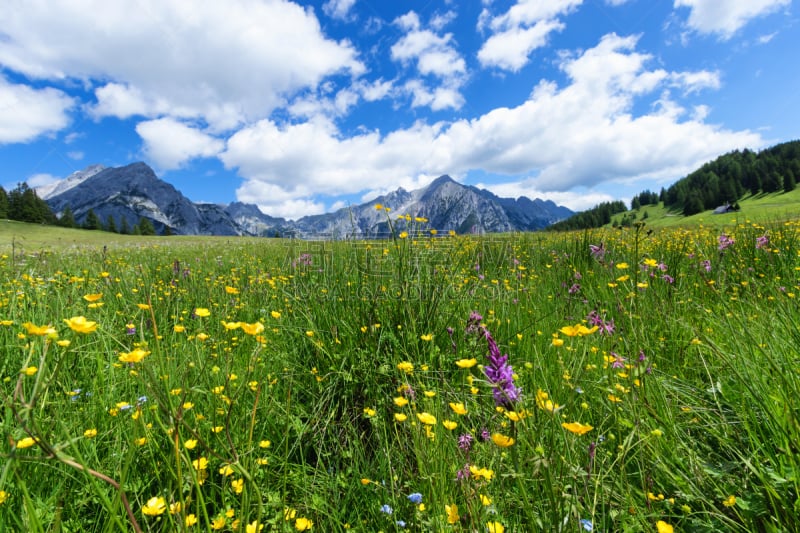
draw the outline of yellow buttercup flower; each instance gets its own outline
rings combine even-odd
[[[426,412],[418,413],[416,415],[420,422],[425,425],[431,426],[436,424],[437,422],[436,418],[432,415]]]
[[[295,521],[295,529],[299,531],[307,531],[312,529],[313,525],[313,521],[307,518],[301,517]]]
[[[414,368],[414,366],[411,362],[405,361],[397,364],[397,369],[409,374],[413,372]]]
[[[87,438],[92,438],[96,437],[97,433],[97,429],[92,428],[84,431],[84,437]]]
[[[195,316],[200,317],[207,317],[211,314],[208,308],[196,308],[194,311]]]
[[[23,325],[29,335],[43,336],[56,334],[56,330],[50,325],[38,326],[29,322],[23,323]]]
[[[94,294],[87,294],[83,296],[83,299],[90,303],[99,301],[102,297],[104,293],[98,293]]]
[[[18,449],[23,449],[31,447],[36,444],[36,440],[30,437],[25,437],[17,441],[15,447]]]
[[[445,505],[445,508],[447,519],[448,524],[455,524],[460,521],[460,517],[458,512],[458,508],[456,504],[451,505]]]
[[[166,503],[163,497],[151,497],[147,502],[142,508],[142,513],[149,516],[157,516],[163,514],[166,510]]]
[[[455,364],[460,368],[464,369],[474,367],[477,363],[477,359],[473,358],[469,358],[471,359],[461,359],[457,360]]]
[[[138,363],[142,361],[151,352],[137,348],[130,352],[126,353],[121,353],[118,358],[119,361],[125,363]]]
[[[78,316],[63,320],[68,325],[70,329],[79,333],[87,334],[93,332],[97,330],[97,322],[88,320],[83,316]]]
[[[582,424],[583,423],[575,422],[568,423],[564,422],[566,423],[562,423],[562,427],[573,433],[577,435],[582,435],[592,430],[594,426]]]
[[[244,332],[249,335],[257,335],[264,331],[265,328],[263,324],[259,322],[256,322],[251,324],[247,323],[241,323],[241,327]]]
[[[493,443],[499,447],[504,448],[512,446],[515,442],[515,439],[511,437],[503,435],[499,433],[495,433],[491,436]]]
[[[468,412],[463,403],[457,403],[451,402],[450,401],[449,406],[453,412],[459,415],[464,415]]]

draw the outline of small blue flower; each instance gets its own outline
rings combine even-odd
[[[394,512],[393,511],[392,507],[387,504],[385,504],[381,506],[380,511],[385,514],[390,515]]]
[[[418,504],[422,502],[423,498],[421,493],[412,493],[407,496],[407,497],[410,502],[414,504]]]
[[[395,522],[396,526],[397,526],[400,528],[405,528],[407,523],[402,520],[399,520]]]
[[[581,519],[580,522],[584,530],[591,532],[593,531],[593,525],[591,521],[587,519]]]

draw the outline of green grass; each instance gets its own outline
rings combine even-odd
[[[145,238],[90,232],[4,226],[0,259],[0,389],[4,409],[0,422],[0,531],[257,531],[299,531],[313,521],[313,531],[563,531],[581,532],[589,521],[596,531],[796,531],[800,529],[800,425],[796,406],[800,388],[800,340],[797,295],[800,290],[800,223],[763,224],[743,220],[722,230],[735,242],[720,251],[720,229],[708,226],[433,238],[423,230],[417,237],[375,242],[313,242],[240,238]],[[489,359],[489,335],[507,356],[519,399],[498,397],[485,369],[503,362]],[[589,246],[603,243],[604,257],[592,256]]]
[[[687,217],[664,208],[663,204],[644,206],[637,210],[629,211],[628,214],[635,213],[637,220],[644,221],[650,228],[692,227],[701,225],[717,227],[734,226],[742,222],[764,224],[793,219],[800,217],[800,188],[788,193],[779,193],[761,194],[753,196],[748,195],[739,201],[741,211],[724,214],[713,214],[713,211],[707,211]],[[624,214],[619,214],[612,217],[612,224],[620,222]],[[645,211],[648,218],[643,218]]]

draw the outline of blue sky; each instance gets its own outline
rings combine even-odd
[[[800,137],[800,11],[793,0],[320,0],[311,2],[279,0],[4,0],[0,19],[0,182],[8,191],[23,180],[36,187],[96,163],[114,167],[143,160],[193,201],[225,203],[237,200],[257,204],[266,214],[295,218],[365,201],[399,187],[418,189],[443,174],[504,196],[542,197],[577,210],[671,184],[706,161],[736,148],[758,149]]]

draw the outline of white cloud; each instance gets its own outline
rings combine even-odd
[[[493,33],[482,46],[478,53],[478,59],[483,66],[500,68],[505,70],[518,71],[528,63],[532,51],[546,45],[548,36],[553,32],[563,30],[565,26],[558,18],[571,12],[581,4],[583,0],[516,0],[518,1],[503,14],[493,17],[488,9],[484,9],[479,16],[478,27],[481,31],[488,27]]]
[[[729,39],[752,19],[763,16],[776,11],[791,4],[791,0],[674,0],[674,8],[687,7],[691,10],[687,22],[690,28],[700,33],[707,34],[717,34],[723,40]]]
[[[391,58],[405,65],[414,64],[419,77],[408,80],[403,87],[404,91],[412,97],[411,107],[427,106],[436,111],[450,108],[459,110],[465,101],[459,90],[466,79],[466,63],[458,51],[452,34],[448,33],[440,35],[428,29],[423,29],[417,14],[412,11],[394,20],[394,24],[406,32],[391,48]],[[441,19],[435,19],[435,26],[441,26]]]
[[[484,66],[492,66],[511,71],[518,71],[528,63],[530,53],[534,50],[543,46],[547,43],[547,38],[552,31],[561,31],[565,26],[556,20],[543,20],[530,27],[516,27],[493,35],[484,43],[478,53],[478,59]]]
[[[323,12],[330,17],[335,19],[346,20],[350,17],[350,11],[357,0],[328,0],[323,6]]]
[[[61,91],[52,88],[36,89],[23,85],[10,83],[0,74],[0,144],[10,143],[27,142],[31,141],[42,135],[59,131],[67,126],[70,121],[68,112],[74,107],[74,100]]]
[[[672,97],[669,91],[675,87],[685,92],[694,87],[717,88],[718,76],[714,73],[668,71],[648,68],[651,56],[636,51],[637,38],[610,34],[580,55],[563,57],[560,66],[569,81],[562,87],[545,79],[534,88],[527,100],[514,107],[497,108],[475,118],[431,124],[419,122],[408,128],[389,132],[369,131],[345,138],[332,121],[318,118],[302,123],[280,124],[265,119],[234,133],[220,157],[228,168],[235,168],[246,181],[248,201],[262,205],[273,202],[279,190],[287,199],[309,201],[313,194],[339,195],[393,189],[402,183],[413,183],[418,176],[459,175],[475,170],[512,176],[529,176],[523,187],[575,208],[580,207],[578,196],[585,196],[593,204],[608,198],[591,189],[607,182],[621,183],[641,179],[676,180],[706,161],[734,148],[759,148],[765,143],[759,134],[749,131],[733,131],[703,122],[710,109],[699,104],[687,109]],[[634,114],[634,108],[645,108],[653,106],[650,113]]]
[[[85,155],[84,152],[80,151],[68,151],[66,155],[70,158],[74,160],[78,161],[83,159]]]
[[[452,34],[438,35],[431,31],[421,29],[417,15],[411,12],[396,21],[397,25],[410,31],[391,47],[391,55],[393,59],[405,62],[416,60],[418,69],[421,74],[447,77],[464,73],[466,69],[466,64],[453,45]]]
[[[61,178],[45,173],[41,173],[39,174],[35,174],[27,178],[26,182],[31,188],[35,188],[54,183],[61,180]]]
[[[177,168],[192,158],[201,157],[213,157],[219,154],[224,147],[224,142],[187,125],[170,118],[163,118],[138,123],[135,131],[142,137],[144,144],[144,152],[148,160],[152,161],[159,169],[168,170]]]
[[[315,87],[328,76],[339,73],[362,74],[364,68],[350,42],[337,42],[326,38],[313,11],[285,0],[227,0],[223,2],[187,2],[180,0],[50,0],[46,4],[21,0],[5,0],[0,15],[3,37],[0,41],[0,64],[32,78],[45,79],[104,80],[104,85],[96,89],[95,115],[158,117],[163,115],[204,120],[219,131],[266,116],[295,92]]]

